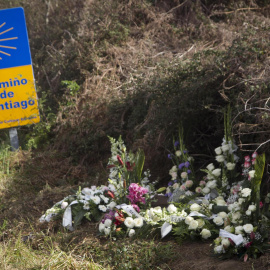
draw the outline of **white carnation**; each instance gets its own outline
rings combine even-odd
[[[170,204],[167,209],[170,214],[175,213],[177,212],[177,208],[172,204]]]
[[[254,212],[256,210],[256,206],[254,205],[249,205],[248,210],[252,212]]]
[[[244,197],[248,197],[251,193],[251,189],[247,188],[243,188],[245,189],[241,190],[241,195]]]

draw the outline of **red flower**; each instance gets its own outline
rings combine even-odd
[[[124,164],[120,156],[118,155],[117,154],[117,159],[120,165],[123,166]]]
[[[108,165],[107,168],[109,169],[115,167],[115,165]]]
[[[247,249],[251,246],[253,242],[252,241],[250,242],[245,245],[246,249]]]
[[[131,166],[130,162],[126,162],[126,166],[128,171],[133,171],[134,166],[135,168],[135,164],[134,162]]]
[[[106,195],[107,195],[113,199],[115,198],[115,197],[113,192],[108,190]]]
[[[231,245],[234,246],[235,246],[235,244],[231,238],[228,238],[228,240],[229,240]]]
[[[261,200],[260,203],[259,207],[262,208],[263,206],[263,204]]]
[[[250,239],[253,240],[255,239],[255,233],[252,231],[250,234]],[[252,242],[251,241],[251,243],[252,243]]]

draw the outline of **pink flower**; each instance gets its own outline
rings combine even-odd
[[[260,203],[259,207],[262,208],[263,206],[263,204],[261,200]]]
[[[252,164],[253,166],[256,162],[256,158],[252,159]]]
[[[206,182],[204,181],[200,181],[199,185],[201,186],[205,186]]]
[[[249,156],[245,156],[245,158],[244,156],[245,162],[249,162],[250,161],[250,157]]]
[[[181,185],[180,188],[180,190],[185,191],[186,190],[186,186],[185,185]]]
[[[244,168],[249,168],[251,166],[250,162],[246,161],[244,164]]]
[[[255,151],[252,155],[252,159],[253,157],[255,160],[258,155],[257,151],[256,153]]]
[[[140,209],[138,205],[134,204],[132,204],[132,207],[138,212],[140,212]]]

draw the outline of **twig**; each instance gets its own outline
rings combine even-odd
[[[270,113],[270,109],[258,107],[252,107],[254,108],[247,109],[242,111],[238,113],[232,121],[232,124],[234,122],[239,115],[245,112],[253,110],[262,110],[269,111]]]
[[[187,0],[185,1],[179,5],[173,8],[167,12],[165,13],[167,14],[180,7],[183,5],[188,1],[190,0]]]

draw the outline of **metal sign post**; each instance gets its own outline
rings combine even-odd
[[[17,128],[11,128],[10,127],[9,132],[11,147],[11,151],[15,152],[16,151],[19,149],[19,141],[18,137]]]

